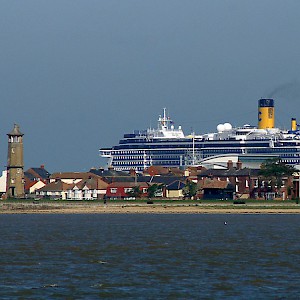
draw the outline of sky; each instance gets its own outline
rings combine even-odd
[[[24,1],[0,0],[0,123],[0,160],[4,171],[7,161],[7,134],[16,122],[24,134],[24,159],[25,169],[42,165],[50,172],[87,171],[91,168],[104,166],[106,161],[99,157],[99,148],[116,145],[124,133],[156,126],[158,115],[166,108],[176,127],[181,125],[185,134],[215,131],[219,123],[229,122],[236,127],[246,124],[257,125],[257,105],[259,99],[272,97],[275,101],[276,127],[290,128],[290,117],[300,118],[300,1],[296,0],[88,0],[28,0]]]

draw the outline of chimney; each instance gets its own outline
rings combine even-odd
[[[191,170],[186,169],[184,172],[184,176],[187,177],[189,177],[191,172],[189,171]]]
[[[136,176],[136,172],[135,169],[130,169],[129,173],[131,177],[132,175],[132,177]]]
[[[45,167],[43,163],[41,166],[40,164],[40,168],[43,169],[45,169],[43,168]]]
[[[233,164],[232,160],[228,160],[227,165],[227,169],[232,169],[233,168]]]
[[[238,161],[236,164],[236,168],[237,170],[241,170],[242,168],[242,162]]]

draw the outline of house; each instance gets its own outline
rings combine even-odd
[[[108,184],[108,183],[104,182],[99,176],[91,176],[87,179],[82,180],[79,182],[70,186],[70,189],[67,190],[67,199],[82,200],[91,200],[102,199],[105,197]]]
[[[141,192],[141,198],[144,198],[148,196],[147,192],[148,190],[148,184],[144,182],[112,182],[107,186],[106,193],[106,198],[111,199],[128,199],[133,197],[129,194],[135,189],[133,188],[138,186]]]
[[[234,168],[232,161],[228,161],[227,165],[227,169],[211,169],[203,170],[198,176],[198,180],[200,181],[207,178],[214,179],[221,181],[230,182],[234,188],[235,195],[239,198],[254,198],[257,190],[259,178],[259,169],[242,168],[242,163],[238,162]]]
[[[170,192],[173,186],[171,186],[170,185],[174,183],[175,182],[185,182],[187,178],[188,177],[182,176],[179,177],[168,174],[167,175],[155,176],[138,176],[137,178],[137,182],[139,183],[143,182],[148,184],[149,185],[157,184],[158,185],[163,187],[159,197],[167,198],[167,194],[170,195],[169,191],[168,193],[167,190],[167,186],[168,186],[170,186]],[[180,197],[182,197],[180,195],[176,194],[175,198]],[[178,193],[174,191],[171,194],[173,193]]]
[[[2,171],[2,176],[0,178],[0,196],[4,195],[6,193],[7,175],[7,170],[3,170],[5,171]]]
[[[83,180],[85,180],[89,178],[91,176],[96,176],[96,175],[89,172],[58,172],[52,174],[49,179],[50,179],[50,183],[60,180],[65,183],[70,184],[75,184]]]
[[[300,172],[295,172],[293,175],[293,198],[299,199],[300,197]]]
[[[109,167],[108,170],[103,169],[105,168],[100,168],[98,169],[94,168],[90,169],[89,173],[91,173],[101,177],[104,181],[108,183],[116,182],[134,182],[136,178],[133,175],[126,172],[114,170],[114,168],[113,167]],[[134,174],[137,176],[138,176],[138,174]]]
[[[251,198],[256,199],[278,199],[285,200],[292,195],[293,184],[292,180],[292,176],[289,177],[285,176],[282,179],[282,187],[277,187],[273,192],[268,182],[264,181],[263,177],[260,174],[260,169],[242,168],[242,163],[238,161],[235,168],[231,160],[229,160],[227,164],[227,169],[210,169],[202,171],[198,176],[199,181],[206,178],[216,179],[220,181],[225,181],[229,182],[233,185],[234,189],[235,197],[245,199]]]
[[[106,193],[107,183],[101,179],[101,177],[91,173],[84,173],[76,172],[72,173],[68,172],[66,173],[57,173],[53,174],[50,178],[50,183],[43,187],[37,190],[36,194],[41,197],[46,198],[51,198],[67,200],[88,200],[103,199]],[[55,176],[55,180],[52,178]]]
[[[25,190],[25,194],[34,194],[36,190],[37,190],[45,186],[49,181],[50,173],[45,169],[44,165],[42,165],[38,168],[31,168],[24,172]]]
[[[182,199],[184,195],[183,194],[183,188],[185,187],[185,183],[180,180],[176,180],[166,186],[166,198],[177,199]]]
[[[25,193],[26,195],[30,195],[35,194],[35,191],[40,189],[46,185],[47,184],[42,181],[29,181],[25,180]]]
[[[32,181],[42,181],[46,183],[48,182],[51,174],[46,170],[44,165],[42,165],[38,168],[34,167],[35,168],[31,168],[24,172],[24,175],[29,179]]]
[[[204,199],[202,200],[209,199],[213,199],[226,200],[233,199],[234,197],[234,187],[230,182],[226,181],[222,181],[214,178],[215,179],[209,178],[199,180],[197,185],[198,191],[198,193],[197,198]]]
[[[68,195],[68,190],[72,188],[72,185],[64,182],[62,180],[58,179],[57,181],[54,181],[35,191],[37,197],[44,198],[54,199],[58,200],[59,199],[66,200]]]

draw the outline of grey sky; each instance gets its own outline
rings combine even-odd
[[[98,148],[115,145],[125,132],[155,126],[158,115],[166,106],[176,126],[182,125],[186,135],[192,129],[198,133],[214,131],[218,123],[230,122],[234,125],[257,124],[257,102],[259,98],[272,96],[275,100],[276,125],[289,127],[290,117],[300,117],[299,109],[300,105],[300,1],[256,0],[221,0],[217,1],[185,0],[132,0],[32,1],[0,0],[0,95],[1,99],[0,156],[3,168],[6,164],[7,150],[7,134],[12,128],[15,121],[24,133],[25,168],[34,167],[44,164],[49,171],[86,171],[105,163],[98,155]]]

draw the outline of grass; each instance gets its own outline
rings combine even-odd
[[[285,206],[298,204],[296,200],[287,200],[283,201],[279,200],[264,200],[248,199],[242,200],[246,204],[240,204],[236,205],[233,200],[199,200],[165,199],[150,199],[123,200],[106,200],[106,204],[145,204],[149,201],[153,202],[153,204],[165,204],[188,205],[206,205],[221,205],[219,206],[231,205],[238,206],[249,205],[253,206],[256,205],[260,207],[265,205],[270,206]],[[101,204],[105,203],[103,199],[99,200],[57,200],[47,199],[35,200],[30,198],[28,199],[11,199],[3,200],[2,203],[56,203],[60,203],[89,204],[87,203],[96,204]]]
[[[255,212],[259,211],[263,213],[268,210],[277,210],[281,212],[291,209],[293,212],[300,211],[300,205],[294,200],[278,201],[280,200],[264,200],[246,199],[244,204],[234,204],[234,200],[194,200],[162,199],[151,199],[151,203],[147,204],[148,199],[139,199],[137,200],[107,200],[106,202],[108,206],[124,207],[133,206],[131,207],[145,206],[149,205],[149,209],[154,206],[161,207],[193,207],[198,209],[207,209],[210,211],[218,210],[220,212],[230,210],[237,213],[240,211]],[[40,200],[28,199],[9,199],[0,202],[0,207],[10,207],[11,210],[17,209],[28,208],[36,210],[43,208],[47,209],[54,208],[70,208],[86,207],[89,205],[103,207],[104,200],[56,200],[44,199]]]

